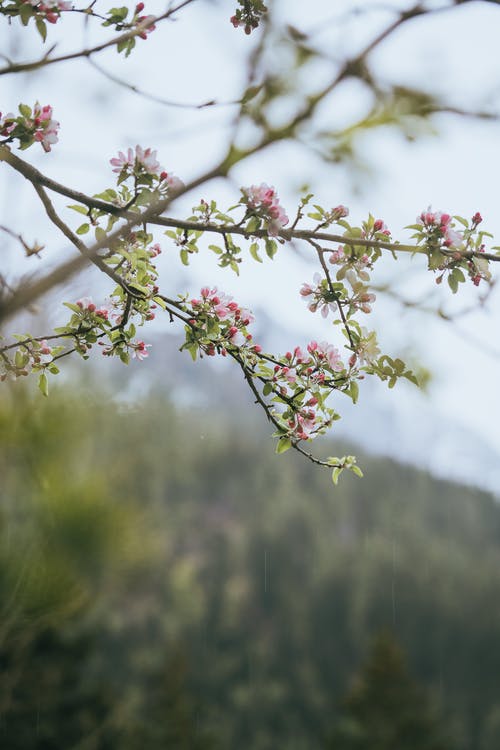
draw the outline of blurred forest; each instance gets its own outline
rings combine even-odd
[[[386,460],[362,459],[365,480],[344,476],[336,489],[329,475],[294,455],[274,456],[266,425],[261,433],[243,420],[233,425],[217,415],[175,411],[163,397],[151,395],[137,404],[118,404],[89,384],[79,389],[56,388],[48,403],[16,386],[7,392],[0,407],[0,609],[0,748],[7,750],[157,750],[498,750],[500,743],[500,507],[490,495],[445,482]]]

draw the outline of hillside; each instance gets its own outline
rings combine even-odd
[[[328,744],[341,724],[353,678],[369,657],[374,638],[385,632],[402,651],[409,674],[423,692],[444,740],[440,747],[456,750],[497,750],[500,744],[500,597],[500,508],[490,495],[446,482],[388,460],[361,459],[366,479],[347,478],[335,489],[328,475],[294,455],[274,456],[267,426],[242,418],[238,426],[203,408],[175,412],[164,398],[152,396],[136,405],[117,405],[89,384],[75,396],[57,388],[48,402],[15,391],[0,407],[1,544],[0,569],[1,630],[0,745],[11,750],[38,748],[209,748],[255,750],[306,750],[355,745]],[[429,742],[400,749],[439,747]]]

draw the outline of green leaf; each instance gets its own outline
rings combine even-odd
[[[351,381],[349,392],[354,405],[355,404],[356,404],[358,400],[359,394],[359,387],[357,381],[353,380],[354,381]]]
[[[121,22],[127,17],[128,13],[128,9],[125,5],[120,7],[116,7],[109,9],[107,14],[110,19],[112,19],[113,23]]]
[[[266,238],[265,243],[265,247],[266,253],[271,260],[273,259],[277,251],[277,245],[276,241]]]
[[[245,227],[245,231],[249,233],[249,234],[261,228],[261,219],[255,216],[252,216],[248,221]]]
[[[457,293],[459,281],[458,280],[454,274],[455,273],[450,273],[447,280],[450,288],[453,294]]]
[[[47,376],[45,372],[42,372],[39,377],[38,386],[43,395],[47,397],[48,395],[48,381]]]
[[[291,448],[292,446],[291,440],[288,438],[283,437],[279,439],[275,449],[276,454],[281,454],[285,452]]]
[[[162,298],[158,297],[154,297],[153,299],[155,303],[156,304],[164,310],[165,310],[167,306],[166,303]]]
[[[263,388],[263,394],[264,396],[268,396],[272,391],[272,384],[268,382],[266,382]]]
[[[82,313],[82,309],[77,305],[72,303],[66,302],[62,304],[74,312],[78,313]],[[63,332],[67,329],[63,328],[65,329],[61,329]],[[59,332],[59,329],[56,329],[56,332]]]
[[[42,19],[38,18],[36,20],[36,27],[44,43],[46,40],[47,32],[47,28],[45,23]]]
[[[29,119],[30,119],[32,115],[32,111],[30,107],[24,104],[20,104],[18,108],[19,108],[19,111],[24,118]],[[25,7],[26,6],[21,6],[21,8]]]
[[[250,245],[249,251],[253,259],[258,262],[261,263],[263,262],[258,253],[258,249],[259,249],[258,243],[255,242]]]
[[[338,484],[338,480],[341,473],[342,473],[343,469],[342,467],[335,467],[332,472],[332,482],[336,485]]]
[[[30,19],[34,15],[34,11],[31,5],[23,3],[19,6],[18,11],[22,23],[25,27],[27,25]]]
[[[78,235],[83,235],[89,232],[90,226],[87,222],[83,224],[77,228],[76,233]]]
[[[185,266],[189,266],[189,262],[188,251],[184,248],[180,250],[180,257],[182,262]]]
[[[355,465],[350,467],[350,471],[360,478],[361,478],[364,476],[362,470],[357,466]]]
[[[74,204],[76,205],[68,205],[67,208],[74,210],[82,214],[87,216],[89,212],[89,209],[85,206],[78,204]]]
[[[29,357],[26,352],[21,350],[22,349],[17,349],[15,354],[14,363],[17,368],[21,369],[27,364]]]

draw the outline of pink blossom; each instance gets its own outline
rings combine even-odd
[[[235,315],[235,317],[241,320],[242,324],[246,326],[254,322],[255,319],[251,311],[243,307],[239,309]]]
[[[344,369],[340,354],[336,348],[331,344],[324,342],[318,343],[314,341],[310,343],[315,346],[314,353],[319,361],[326,360],[330,369],[337,372]]]
[[[36,363],[40,363],[45,365],[53,361],[53,350],[48,344],[47,340],[43,340],[39,342],[39,348],[38,352],[35,352],[33,358]]]
[[[427,210],[421,213],[417,220],[422,226],[435,236],[442,237],[442,244],[446,247],[459,247],[463,241],[463,233],[455,231],[452,227],[452,218],[449,214],[440,212],[433,212],[430,206]]]
[[[151,258],[157,257],[162,251],[160,246],[157,242],[149,248],[149,254]]]
[[[152,345],[143,343],[145,342],[144,341],[138,340],[131,342],[130,341],[129,346],[132,350],[132,358],[135,358],[139,360],[143,360],[149,356],[148,348],[151,348]]]
[[[313,431],[317,425],[316,424],[316,412],[312,409],[308,410],[304,409],[296,415],[294,420],[292,420],[289,424],[292,429],[292,433],[299,439],[312,439],[314,435]]]
[[[295,359],[297,364],[303,364],[309,362],[309,358],[303,351],[300,346],[296,346],[294,349],[293,355]]]
[[[159,163],[156,158],[157,151],[150,148],[143,149],[138,145],[136,145],[136,161],[139,166],[142,166],[145,171],[151,174],[158,174],[162,171]]]
[[[138,26],[145,23],[150,22],[150,25],[143,29],[138,35],[141,39],[146,39],[148,34],[149,34],[155,30],[156,26],[155,24],[151,23],[154,19],[154,15],[150,15],[146,16],[139,16],[136,20],[136,26]]]
[[[91,297],[84,297],[77,300],[75,304],[79,307],[84,311],[94,312],[96,308]]]
[[[6,114],[2,119],[2,114],[0,111],[0,135],[7,136],[16,128],[15,115],[11,113]]]
[[[47,340],[43,339],[45,340],[40,341],[40,353],[44,355],[50,355],[52,351],[51,347],[48,344]]]
[[[303,297],[309,296],[314,293],[314,287],[307,283],[303,283],[303,284],[299,292],[301,296],[305,296]]]
[[[53,24],[58,21],[61,11],[71,10],[72,6],[71,2],[67,2],[66,0],[44,0],[43,2],[39,0],[29,0],[29,2],[36,12],[43,15],[48,22]]]
[[[311,312],[315,312],[319,309],[321,312],[322,317],[326,318],[330,310],[335,311],[336,307],[335,303],[325,299],[325,291],[322,285],[322,278],[319,273],[315,273],[313,279],[315,286],[305,283],[301,287],[300,292],[301,296],[305,297],[312,296],[313,298],[308,304],[308,308]]]
[[[336,264],[341,263],[346,261],[344,250],[343,246],[339,246],[337,250],[333,251],[330,256],[329,261],[332,264]]]
[[[229,340],[232,345],[240,347],[244,345],[246,341],[244,334],[236,327],[232,326],[229,330]]]
[[[126,156],[122,151],[119,151],[118,156],[110,159],[110,164],[114,167],[113,172],[117,173],[121,173],[123,169],[129,168],[132,169],[135,163],[135,157],[132,148],[128,148]]]
[[[284,209],[279,203],[279,199],[274,188],[263,183],[259,186],[253,185],[248,188],[242,188],[243,197],[243,201],[248,207],[252,213],[264,219],[266,223],[268,232],[270,236],[277,236],[279,232],[290,221]]]
[[[158,152],[149,148],[144,149],[140,146],[136,144],[135,151],[131,148],[128,148],[127,153],[119,152],[117,157],[110,159],[110,163],[113,167],[114,172],[120,174],[125,171],[130,174],[143,171],[153,176],[159,176],[162,172],[162,168],[156,158]]]
[[[385,235],[390,237],[391,233],[382,219],[377,219],[374,223],[374,227],[373,227],[375,232],[379,232],[385,234]]]
[[[161,185],[170,188],[170,190],[174,192],[178,192],[182,190],[185,186],[184,182],[179,178],[175,175],[171,173],[167,173],[166,171],[162,171],[160,175]]]
[[[348,216],[349,214],[349,209],[343,205],[339,205],[331,210],[331,214],[333,221],[337,221]]]
[[[59,122],[52,119],[52,115],[53,111],[50,105],[41,106],[37,101],[34,106],[33,113],[34,140],[40,142],[45,152],[51,152],[51,145],[58,142],[58,136]]]

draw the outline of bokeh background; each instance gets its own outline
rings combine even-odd
[[[343,417],[322,454],[358,453],[366,479],[347,478],[334,490],[329,477],[293,455],[275,456],[269,430],[238,377],[224,362],[192,362],[178,350],[182,339],[169,323],[158,319],[143,336],[153,346],[148,361],[124,366],[96,358],[68,365],[44,401],[33,383],[4,384],[0,405],[0,537],[0,746],[10,749],[191,748],[414,750],[496,750],[500,745],[500,611],[498,607],[500,520],[497,499],[500,477],[498,295],[495,287],[481,303],[481,289],[452,294],[436,286],[419,259],[386,259],[374,281],[382,288],[370,326],[377,327],[385,350],[428,368],[432,377],[424,393],[402,383],[393,391],[367,381],[356,408],[339,407]],[[371,212],[404,241],[404,228],[426,207],[469,216],[479,209],[489,230],[500,237],[497,198],[500,78],[496,74],[500,9],[493,2],[425,3],[437,11],[405,24],[367,59],[378,88],[376,92],[361,78],[347,79],[323,104],[298,141],[279,143],[235,167],[227,181],[215,181],[179,199],[170,210],[182,218],[203,196],[228,207],[237,201],[241,184],[273,183],[291,216],[304,186],[326,207],[344,203],[358,222]],[[153,146],[165,167],[189,182],[224,154],[248,71],[248,61],[262,40],[262,30],[248,37],[228,23],[234,3],[198,0],[154,32],[124,61],[113,49],[85,60],[0,79],[1,111],[14,110],[19,101],[51,103],[61,124],[60,141],[49,156],[31,149],[25,156],[49,176],[91,194],[112,185],[110,158],[129,145]],[[279,87],[268,116],[282,123],[307,93],[316,90],[410,3],[273,0],[262,71],[271,71]],[[216,284],[256,313],[255,338],[280,352],[315,337],[333,341],[333,327],[307,312],[297,290],[315,271],[305,248],[284,249],[272,264],[244,264],[240,277],[217,268],[214,257],[200,252],[186,269],[162,236],[159,268],[169,295]],[[3,168],[0,174],[0,223],[46,245],[43,261],[20,258],[19,246],[2,236],[2,274],[13,280],[71,252],[44,217],[27,182]],[[43,332],[65,318],[59,302],[90,294],[102,301],[111,290],[90,270],[10,324],[11,330]],[[49,32],[60,53],[93,43],[107,34],[75,13]],[[44,51],[35,31],[2,21],[0,51],[11,59],[33,59]],[[423,118],[393,96],[395,86],[437,97],[445,111]],[[247,143],[254,135],[246,122],[239,137]],[[165,4],[151,1],[145,10],[160,13]],[[137,94],[110,75],[144,91]]]

